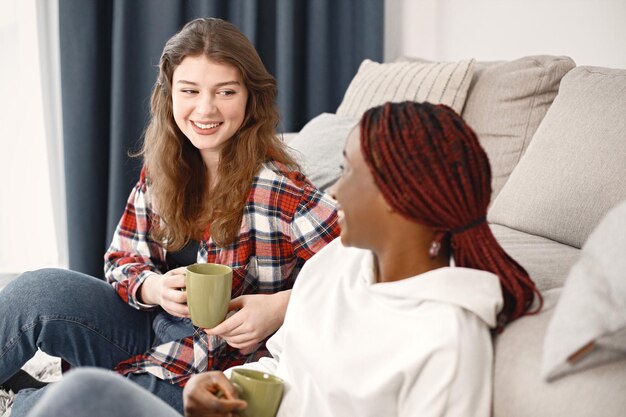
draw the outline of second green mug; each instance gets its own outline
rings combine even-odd
[[[282,379],[270,374],[264,372],[242,368],[236,368],[232,370],[230,380],[237,389],[239,393],[239,397],[247,402],[247,408],[238,412],[241,417],[275,417],[282,399],[283,391],[283,383]]]

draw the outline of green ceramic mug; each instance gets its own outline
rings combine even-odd
[[[232,269],[225,265],[207,263],[189,265],[186,269],[186,282],[187,302],[190,312],[192,323],[196,326],[203,328],[213,328],[224,320],[228,311],[228,306],[230,301],[232,286]]]
[[[247,401],[247,407],[238,414],[243,417],[275,417],[282,399],[283,391],[283,383],[282,379],[267,373],[249,369],[237,368],[232,370],[230,379],[233,384],[238,390],[240,399]]]

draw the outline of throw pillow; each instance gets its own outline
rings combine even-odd
[[[337,115],[344,116],[360,117],[368,109],[389,102],[415,101],[420,102],[426,101],[437,104],[446,104],[460,114],[463,108],[468,89],[473,73],[474,63],[473,59],[454,62],[435,62],[431,63],[417,62],[405,62],[379,63],[366,59],[361,64],[356,75],[352,80],[337,111]]]
[[[626,70],[621,70],[593,67],[576,67],[563,77],[558,94],[536,132],[526,152],[493,203],[488,215],[488,221],[580,248],[594,228],[610,208],[626,198],[626,111]]]
[[[338,179],[341,173],[340,167],[343,159],[343,151],[346,139],[352,128],[358,124],[360,117],[345,117],[329,113],[323,113],[314,118],[306,124],[296,136],[287,143],[292,150],[293,156],[301,163],[304,173],[318,189],[325,191]]]
[[[592,233],[582,249],[580,258],[571,270],[545,336],[542,367],[542,376],[550,381],[573,372],[618,359],[626,359],[626,281],[624,277],[626,269],[626,200],[611,210]]]
[[[562,77],[576,65],[569,57],[555,56],[528,56],[516,60],[500,62],[477,62],[462,115],[465,120],[475,131],[490,160],[492,171],[492,203],[500,191],[527,148],[540,123],[557,94]]]

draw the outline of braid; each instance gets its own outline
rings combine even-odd
[[[434,229],[440,239],[449,235],[451,250],[457,265],[492,272],[499,277],[505,304],[498,319],[501,326],[525,314],[531,306],[534,296],[542,303],[541,295],[526,271],[504,251],[495,238],[485,220],[487,209],[491,195],[491,172],[488,159],[475,134],[462,118],[447,106],[427,103],[404,102],[400,103],[390,103],[368,110],[363,116],[360,123],[362,152],[377,185],[388,204],[405,217]]]

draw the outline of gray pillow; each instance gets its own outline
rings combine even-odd
[[[501,62],[477,62],[473,78],[470,85],[462,117],[475,131],[490,160],[492,171],[492,202],[504,185],[527,148],[537,128],[557,94],[561,79],[569,71],[575,67],[575,63],[568,57],[556,56],[528,56],[516,60]]]
[[[544,341],[542,376],[547,380],[553,380],[570,373],[619,359],[626,359],[626,200],[610,211],[591,234],[581,251],[580,259],[572,268],[565,284],[554,314],[549,324]]]
[[[358,124],[360,117],[339,116],[331,113],[323,113],[310,120],[295,137],[288,142],[288,146],[292,149],[293,156],[301,163],[304,173],[308,178],[318,189],[325,191],[338,179],[341,173],[340,167],[343,159],[342,155],[346,139],[351,130]]]

